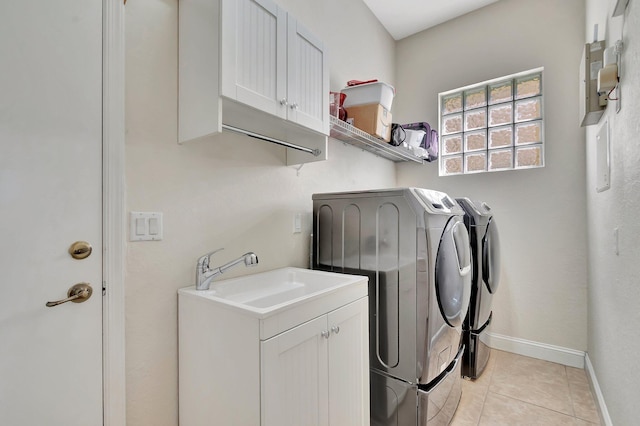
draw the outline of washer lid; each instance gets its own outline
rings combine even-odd
[[[500,249],[499,236],[497,226],[495,219],[491,217],[487,225],[485,234],[482,239],[482,278],[489,291],[494,295],[499,285],[500,277]]]
[[[441,313],[448,325],[452,327],[460,327],[468,310],[471,284],[471,258],[468,232],[459,217],[452,217],[448,222],[440,239],[435,267],[435,279],[436,295]]]

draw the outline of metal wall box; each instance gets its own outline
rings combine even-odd
[[[599,95],[597,91],[597,78],[598,72],[603,66],[603,54],[605,46],[605,40],[586,44],[580,67],[580,117],[582,118],[581,127],[597,124],[605,111],[607,103],[606,98],[606,94]]]

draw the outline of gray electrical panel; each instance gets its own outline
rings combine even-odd
[[[597,124],[600,118],[603,114],[607,106],[606,94],[600,95],[597,92],[597,82],[598,72],[603,66],[603,54],[605,47],[605,41],[599,41],[586,44],[581,63],[580,70],[580,117],[582,118],[581,127]]]

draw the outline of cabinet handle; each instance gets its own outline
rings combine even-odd
[[[336,334],[338,334],[340,331],[340,327],[338,326],[333,326],[331,329],[332,332]]]
[[[321,336],[327,339],[330,337],[330,332],[327,330],[321,332]]]
[[[295,102],[294,103],[290,105],[290,108],[293,110],[297,110],[299,105]]]
[[[286,98],[284,98],[280,100],[280,104],[283,106],[287,106],[288,103]]]

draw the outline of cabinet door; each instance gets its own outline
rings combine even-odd
[[[286,99],[286,72],[287,60],[286,55],[287,13],[271,0],[223,0],[221,14],[221,95],[274,115],[286,118],[287,107],[279,101]]]
[[[321,334],[327,331],[327,316],[324,315],[265,341],[261,342],[261,408],[262,426],[328,426],[328,404],[327,339]]]
[[[303,27],[293,17],[289,16],[288,21],[288,76],[287,97],[289,109],[288,119],[301,125],[325,134],[329,133],[329,78],[326,53],[323,43]]]
[[[370,418],[369,407],[369,382],[368,301],[366,297],[328,314],[328,324],[331,334],[328,340],[329,346],[329,425],[369,425]]]

